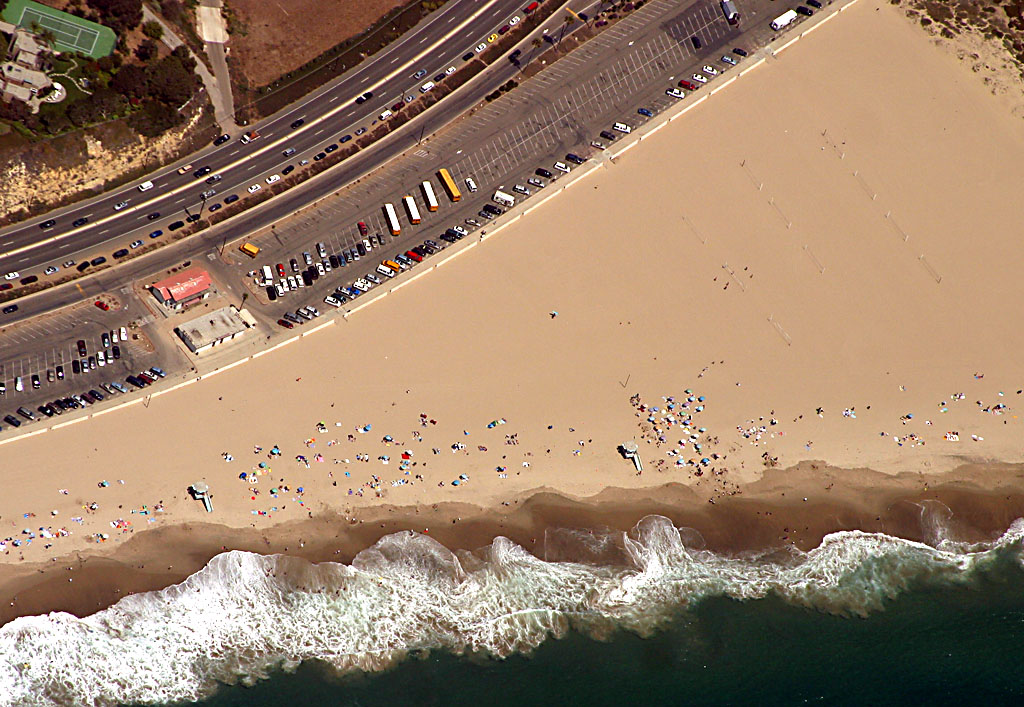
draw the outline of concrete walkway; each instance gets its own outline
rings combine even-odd
[[[228,81],[226,64],[224,64],[224,81],[218,81],[203,62],[189,48],[189,54],[196,62],[196,72],[200,77],[214,107],[216,120],[223,131],[228,132],[236,128],[233,117],[234,112],[229,79]],[[156,21],[163,29],[163,35],[160,41],[172,50],[185,44],[164,20],[143,3],[143,22]],[[223,87],[226,86],[226,96]]]
[[[226,129],[234,126],[234,109],[230,75],[226,61],[227,51],[226,45],[229,40],[226,23],[222,14],[223,0],[202,0],[197,10],[200,34],[205,43],[206,52],[211,62],[221,97],[230,120],[230,126],[218,118],[218,122]]]

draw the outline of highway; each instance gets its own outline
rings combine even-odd
[[[245,188],[288,164],[310,159],[326,145],[362,127],[370,128],[383,110],[406,94],[419,95],[417,88],[450,66],[462,66],[462,57],[515,14],[524,17],[521,0],[451,0],[398,40],[325,87],[261,123],[245,128],[258,130],[262,137],[244,146],[236,138],[111,192],[0,231],[0,271],[42,275],[42,268],[100,250],[108,242],[110,251],[159,229],[167,232],[167,225],[186,216],[186,207],[194,213],[201,203],[200,193],[215,188],[217,196],[211,203],[233,193],[245,194]],[[191,173],[203,167],[211,167],[210,175],[221,174],[222,181],[211,186]],[[369,90],[375,95],[360,106],[354,100]],[[176,169],[187,162],[195,166],[192,172],[180,175]],[[156,186],[142,193],[136,187],[148,179]],[[40,224],[55,219],[56,226],[40,231]],[[89,223],[75,229],[73,222],[84,217]],[[288,159],[281,154],[286,147],[297,151]],[[127,200],[128,208],[114,212],[114,206]],[[301,118],[306,122],[294,130],[290,124]],[[412,78],[421,69],[427,72],[421,80]],[[159,218],[147,218],[159,212]]]
[[[312,179],[216,227],[78,281],[22,300],[22,309],[0,331],[0,377],[6,376],[9,392],[12,377],[43,373],[56,362],[74,359],[73,339],[83,335],[91,342],[103,331],[134,322],[142,339],[153,342],[152,353],[141,350],[100,374],[113,379],[154,363],[171,372],[248,355],[291,334],[275,323],[284,313],[311,303],[327,315],[335,311],[321,301],[326,295],[373,270],[380,261],[430,239],[437,241],[446,228],[463,224],[472,234],[481,228],[465,224],[467,217],[480,221],[485,229],[503,221],[503,215],[488,223],[477,213],[498,187],[511,192],[515,184],[525,185],[538,166],[550,169],[570,151],[615,169],[593,142],[617,120],[636,127],[677,103],[665,90],[711,64],[710,84],[693,93],[694,99],[732,77],[754,58],[744,59],[731,48],[746,47],[752,54],[773,37],[766,24],[774,9],[769,0],[752,0],[740,7],[748,21],[738,28],[726,24],[716,0],[650,0],[646,5],[567,56],[541,55],[557,60],[493,103],[481,103],[481,97],[520,70],[504,60],[496,63],[491,74],[481,75],[391,135]],[[161,323],[131,291],[186,262],[208,268],[223,297],[235,304],[243,303],[260,323],[263,335],[195,362],[180,352],[167,336],[168,327],[180,316]],[[287,264],[322,241],[332,255],[344,252],[359,240],[356,221],[365,221],[373,233],[384,233],[387,245],[348,267],[336,268],[311,286],[271,302],[248,273],[265,265]],[[65,388],[85,384],[76,380],[7,396],[6,409],[23,403],[32,408]],[[449,168],[463,193],[462,201],[453,204],[444,195],[434,173],[441,167]],[[381,205],[391,201],[401,212],[402,234],[392,239],[382,219]],[[401,210],[401,196],[413,194],[421,206],[422,223],[413,227]],[[437,213],[427,213],[417,185],[430,179],[441,203]],[[124,300],[125,309],[106,312],[91,307],[92,299],[111,294]],[[263,248],[256,261],[243,256],[233,245],[243,237]],[[694,136],[694,146],[712,145],[720,136]],[[470,176],[480,188],[474,193],[463,186]],[[735,67],[720,58],[725,53],[741,64]],[[699,37],[703,48],[694,50],[692,38]],[[44,315],[11,327],[12,321]],[[531,192],[544,194],[545,187],[530,186]],[[652,117],[636,112],[642,106]],[[550,21],[562,24],[558,13]]]

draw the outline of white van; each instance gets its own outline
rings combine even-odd
[[[154,183],[151,181],[146,181],[138,186],[138,191],[143,192],[148,191],[154,187]]]
[[[613,129],[617,131],[622,133],[627,134],[631,133],[631,127],[625,124],[620,122],[613,123]]]
[[[419,88],[421,93],[425,93],[431,90],[436,85],[431,81],[429,81]]]

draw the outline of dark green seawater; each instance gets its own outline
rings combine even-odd
[[[279,672],[254,687],[225,686],[201,707],[295,707],[302,704],[370,707],[400,705],[485,705],[495,707],[540,704],[583,705],[663,704],[684,705],[1024,705],[1024,575],[1015,552],[1000,553],[985,569],[971,573],[970,583],[953,585],[921,581],[865,618],[837,616],[790,605],[775,597],[743,602],[715,596],[681,612],[659,632],[645,639],[623,631],[604,643],[572,632],[562,640],[548,640],[531,655],[499,660],[459,657],[437,651],[424,658],[409,658],[388,672],[339,678],[322,666],[307,663],[291,674]]]

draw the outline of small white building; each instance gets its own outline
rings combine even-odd
[[[249,329],[255,326],[255,319],[245,310],[238,311],[234,306],[228,306],[204,314],[178,327],[174,331],[191,351],[197,355],[218,345],[241,336]]]

